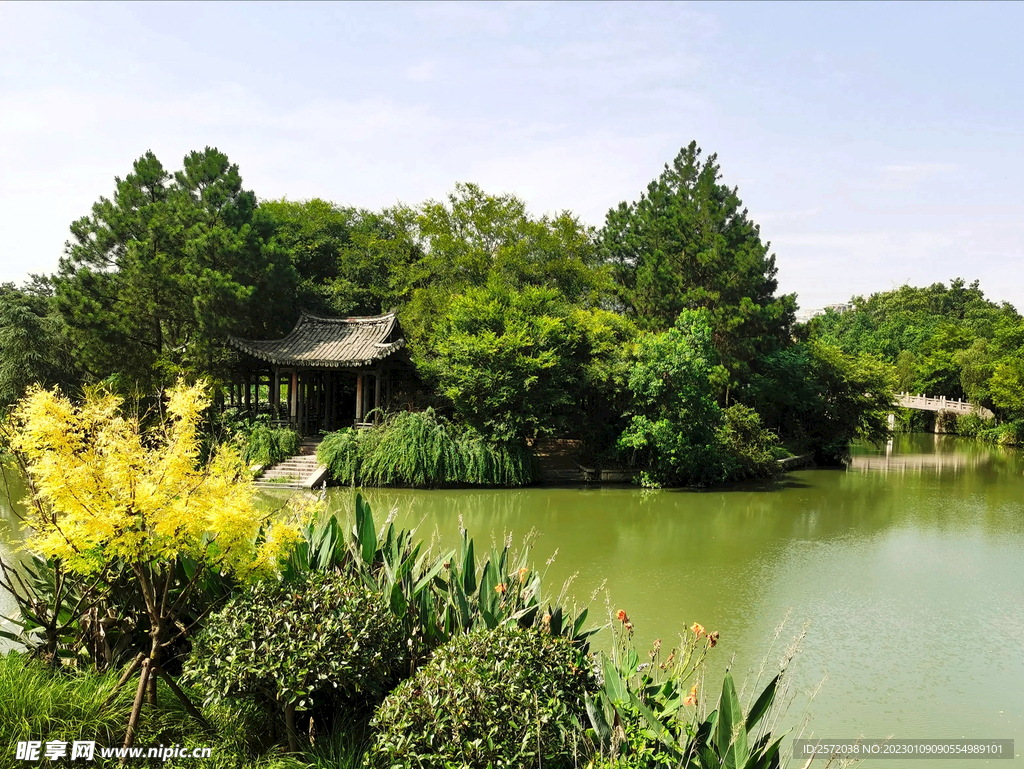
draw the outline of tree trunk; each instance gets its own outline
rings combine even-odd
[[[285,705],[285,721],[289,747],[289,751],[293,753],[298,753],[299,746],[295,723],[295,702]]]
[[[136,728],[143,704],[145,694],[150,674],[150,663],[148,659],[144,659],[141,664],[140,678],[136,694],[128,724],[125,737],[124,748],[128,748],[132,746]],[[124,766],[127,759],[127,751],[119,763],[119,766]]]

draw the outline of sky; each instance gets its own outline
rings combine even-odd
[[[345,205],[371,208],[443,198],[460,181],[476,182],[490,193],[516,193],[538,215],[568,209],[596,228],[620,201],[633,201],[690,140],[719,158],[724,182],[735,187],[778,260],[780,292],[796,292],[804,310],[903,285],[978,278],[988,297],[1024,308],[1024,47],[1019,44],[1024,4],[887,4],[343,3],[4,3],[0,13],[0,282],[55,271],[72,221],[86,214],[147,149],[175,170],[189,151],[214,145],[239,165],[245,185],[263,199],[320,197]]]

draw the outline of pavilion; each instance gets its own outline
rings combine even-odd
[[[333,318],[303,312],[289,335],[277,340],[257,340],[229,337],[229,343],[242,354],[236,380],[230,387],[232,401],[240,407],[259,410],[260,387],[266,385],[269,395],[267,406],[275,423],[290,425],[302,435],[314,435],[347,427],[363,427],[371,425],[389,405],[395,392],[396,381],[412,373],[413,368],[395,312],[369,317]]]

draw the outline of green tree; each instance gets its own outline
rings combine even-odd
[[[48,388],[57,385],[67,391],[75,388],[79,381],[79,373],[74,363],[66,326],[54,305],[51,286],[46,278],[37,278],[19,289],[11,283],[0,284],[0,410],[8,408],[22,396],[30,385],[36,383]]]
[[[135,162],[132,173],[117,181],[113,199],[101,197],[88,216],[75,221],[55,281],[58,306],[70,329],[80,363],[96,379],[116,374],[149,389],[169,383],[178,373],[219,375],[231,357],[223,345],[227,334],[262,336],[282,330],[293,320],[291,308],[294,275],[286,255],[267,243],[267,234],[255,219],[256,195],[242,188],[238,167],[214,148],[186,156],[182,170],[171,176],[151,151]]]
[[[508,288],[496,279],[483,288],[472,288],[452,299],[449,310],[439,322],[435,352],[425,363],[425,371],[437,381],[440,392],[450,399],[460,419],[495,441],[513,441],[554,431],[559,417],[574,405],[579,374],[577,364],[583,340],[566,301],[556,289],[526,286],[521,289]]]
[[[445,202],[429,201],[418,210],[417,226],[423,257],[411,265],[405,277],[409,299],[402,320],[418,347],[433,345],[438,320],[446,314],[449,303],[463,291],[487,285],[494,279],[514,289],[530,286],[555,288],[568,302],[583,306],[595,306],[610,286],[607,272],[599,267],[593,232],[567,211],[553,217],[530,217],[523,201],[511,195],[487,195],[475,184],[458,184]]]
[[[951,398],[965,398],[971,402],[992,409],[999,419],[1015,420],[1024,417],[1024,400],[1019,393],[1018,372],[1024,346],[1024,320],[1010,304],[987,301],[976,280],[969,285],[958,277],[947,284],[936,283],[926,287],[902,286],[892,291],[852,298],[853,309],[844,313],[829,312],[809,323],[809,337],[840,348],[850,356],[870,354],[883,361],[895,363],[899,390]]]
[[[732,478],[771,475],[775,470],[772,452],[775,440],[763,432],[758,414],[740,405],[724,411],[718,404],[713,391],[717,357],[712,342],[712,333],[706,311],[684,310],[673,328],[665,332],[643,336],[637,342],[636,359],[629,376],[629,387],[634,397],[633,414],[619,441],[620,448],[629,452],[634,463],[647,468],[643,480],[650,485],[708,485]]]
[[[768,428],[776,431],[780,438],[796,451],[812,451],[820,464],[834,464],[846,458],[851,440],[861,439],[876,443],[882,442],[889,436],[887,418],[893,407],[896,372],[893,366],[867,354],[852,356],[835,347],[815,340],[777,351],[760,360],[749,384],[740,394],[742,400],[757,410]]]
[[[706,309],[715,349],[734,378],[744,373],[748,360],[787,343],[796,303],[793,295],[776,296],[777,287],[775,257],[769,253],[769,245],[761,241],[759,227],[748,218],[735,189],[723,184],[716,154],[701,161],[701,150],[692,141],[635,202],[622,204],[609,211],[600,238],[602,257],[611,264],[625,311],[636,318],[641,327],[660,331],[671,327],[682,310]]]
[[[995,364],[988,386],[993,404],[1011,419],[1019,419],[1024,417],[1024,361],[1019,357],[1008,357]]]
[[[404,299],[404,286],[408,267],[419,258],[420,250],[414,238],[414,211],[400,205],[379,213],[342,207],[320,199],[300,202],[284,200],[261,202],[256,216],[273,231],[274,243],[286,251],[297,274],[296,303],[299,308],[328,315],[373,315],[393,309]]]

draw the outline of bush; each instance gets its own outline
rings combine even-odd
[[[1016,420],[980,429],[977,434],[978,438],[987,442],[1009,447],[1020,446],[1024,435],[1024,420]]]
[[[294,581],[257,583],[209,619],[203,632],[197,637],[186,666],[185,680],[201,684],[208,690],[207,702],[248,696],[282,710],[287,725],[295,712],[353,702],[357,695],[372,702],[383,697],[397,679],[404,656],[401,626],[383,597],[348,578],[334,573],[309,573]]]
[[[987,425],[986,421],[976,414],[971,413],[958,416],[956,427],[957,434],[966,437],[977,437],[983,432]]]
[[[521,629],[507,623],[491,631],[479,631],[457,638],[437,651],[432,661],[393,691],[382,704],[371,723],[375,733],[363,764],[368,767],[412,766],[442,769],[452,766],[491,767],[516,767],[539,765],[554,767],[577,766],[582,734],[579,726],[586,721],[585,696],[597,686],[586,657],[568,640],[554,637],[540,629]]]
[[[327,467],[336,483],[374,486],[404,485],[418,487],[434,487],[463,484],[518,487],[533,480],[532,456],[526,446],[488,442],[474,430],[462,429],[437,417],[431,408],[421,412],[397,412],[378,427],[366,430],[347,429],[325,436],[317,450],[318,460]]]

